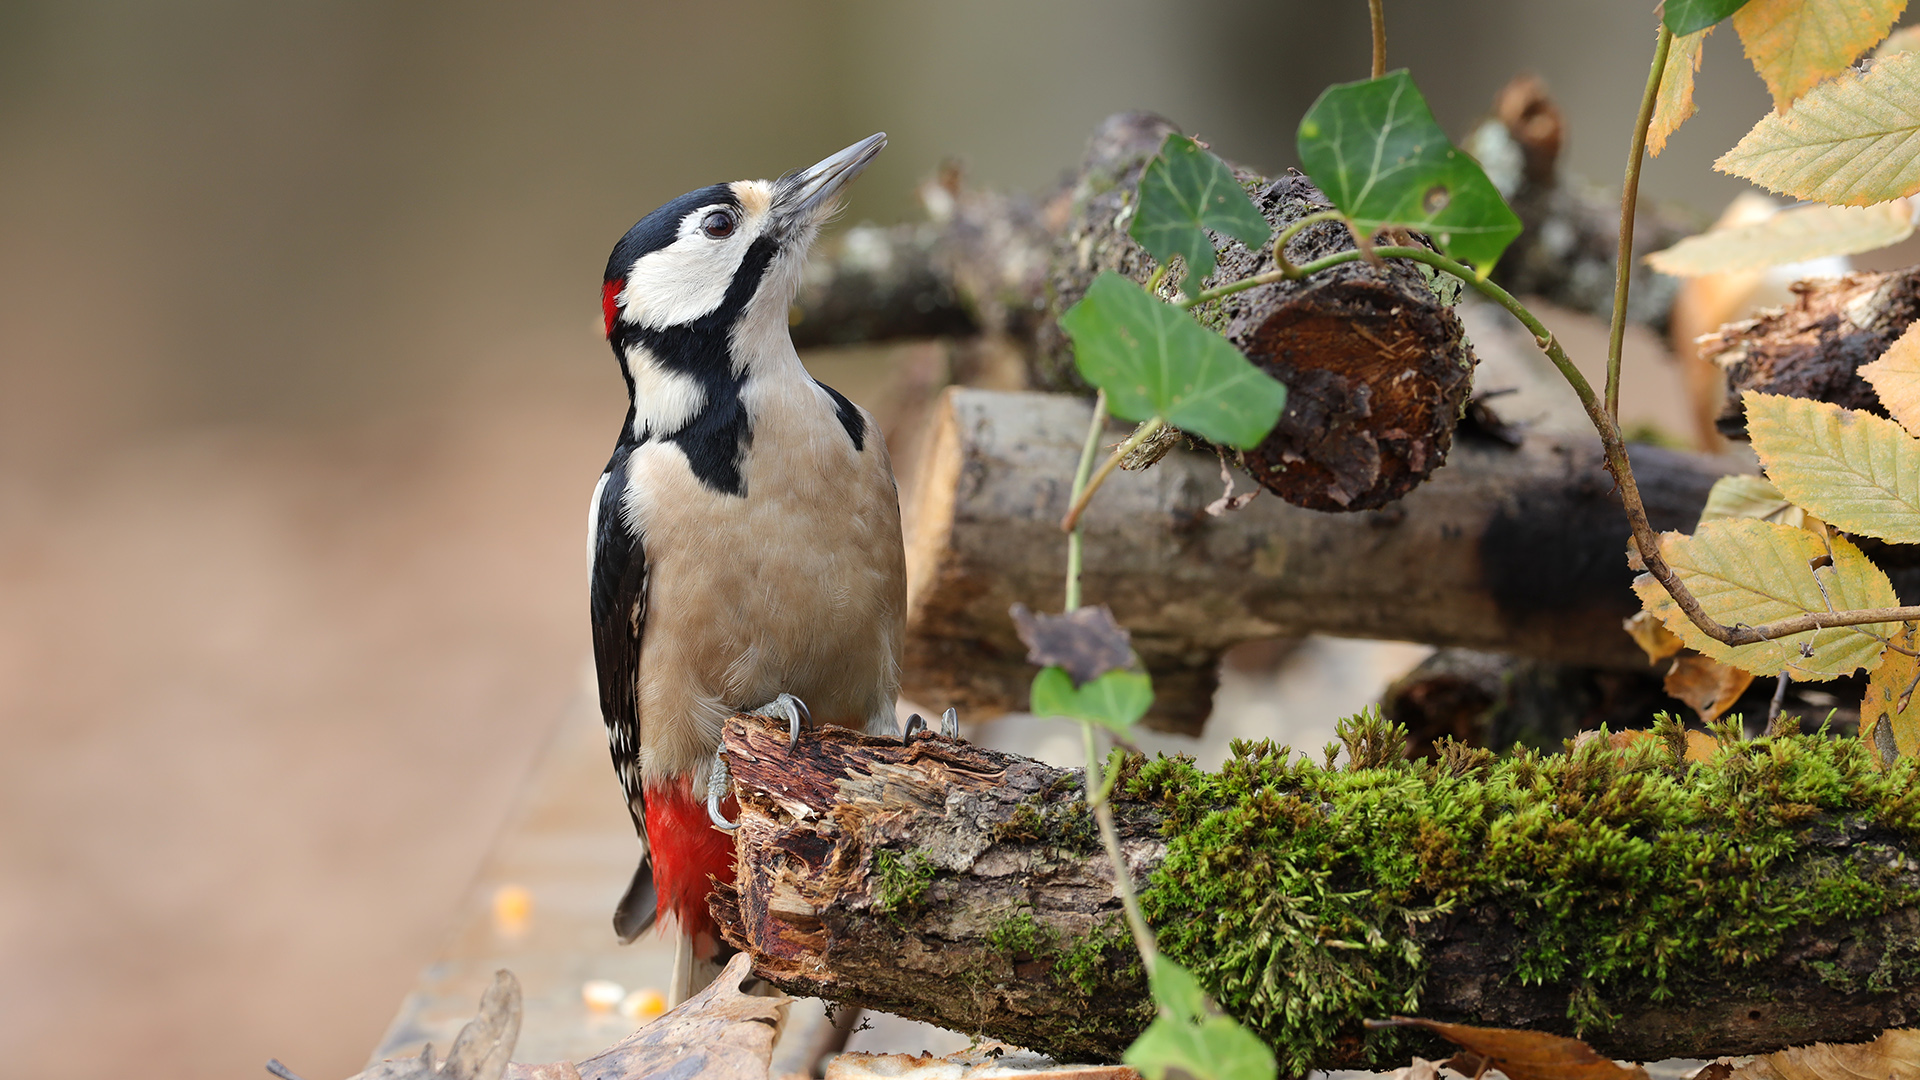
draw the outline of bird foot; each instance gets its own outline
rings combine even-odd
[[[915,735],[931,731],[923,717],[917,713],[911,713],[902,729],[901,738],[903,743],[911,742]],[[956,709],[950,707],[942,714],[939,732],[940,736],[956,739],[960,738],[960,728]]]
[[[813,726],[813,718],[805,702],[792,694],[780,693],[775,699],[751,711],[751,715],[772,719],[785,719],[789,726],[789,747],[796,745],[802,728]]]
[[[812,725],[811,713],[804,701],[789,693],[781,693],[772,701],[752,710],[749,714],[771,719],[785,719],[789,726],[789,746],[796,744],[802,727]],[[731,782],[730,770],[725,760],[723,748],[716,748],[709,774],[707,797],[707,807],[710,820],[715,827],[730,832],[739,828],[738,823],[727,821],[719,805],[726,798]]]
[[[731,783],[730,770],[724,755],[724,746],[716,749],[709,773],[707,789],[707,809],[711,823],[720,830],[731,832],[739,828],[739,823],[726,820],[720,805],[728,794]]]

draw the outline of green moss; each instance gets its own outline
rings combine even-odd
[[[1029,911],[1021,911],[997,923],[987,934],[987,945],[1012,960],[1039,958],[1053,950],[1053,933],[1049,928],[1037,922]]]
[[[928,890],[935,876],[935,867],[915,851],[903,857],[891,850],[881,849],[874,853],[873,866],[877,884],[876,892],[877,910],[883,913],[901,915],[918,906]]]
[[[1362,1032],[1360,1019],[1419,1012],[1427,962],[1419,929],[1428,921],[1487,901],[1507,920],[1490,930],[1509,948],[1513,979],[1567,988],[1567,1016],[1577,1030],[1605,1030],[1639,1001],[1683,997],[1690,982],[1773,958],[1792,931],[1826,922],[1874,916],[1914,900],[1895,891],[1895,874],[1872,861],[1808,853],[1807,831],[1863,823],[1920,835],[1920,802],[1911,761],[1882,774],[1855,739],[1787,735],[1742,742],[1729,724],[1713,761],[1687,764],[1671,731],[1617,750],[1600,738],[1556,756],[1523,751],[1495,761],[1460,749],[1425,763],[1397,759],[1404,732],[1371,713],[1343,723],[1340,749],[1360,767],[1330,771],[1269,743],[1238,743],[1219,774],[1202,773],[1188,759],[1159,759],[1140,768],[1121,790],[1162,804],[1169,849],[1142,900],[1164,951],[1192,969],[1227,1010],[1248,1023],[1276,1049],[1283,1070],[1305,1071],[1364,1041],[1364,1054],[1383,1064],[1402,1049],[1397,1032]],[[1920,970],[1919,946],[1885,963],[1887,984]]]

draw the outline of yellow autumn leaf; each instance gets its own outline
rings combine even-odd
[[[1876,49],[1874,53],[1875,59],[1903,52],[1920,51],[1920,26],[1907,26],[1895,30]]]
[[[1787,498],[1841,531],[1873,536],[1898,543],[1920,543],[1920,443],[1892,420],[1810,399],[1746,391],[1743,395],[1749,436],[1771,482]]]
[[[1754,680],[1753,673],[1715,661],[1707,657],[1689,653],[1676,657],[1663,682],[1663,689],[1670,695],[1684,702],[1695,710],[1702,722],[1711,722],[1731,707]]]
[[[1811,91],[1788,112],[1764,116],[1737,145],[1717,160],[1714,167],[1794,198],[1837,205],[1868,206],[1920,192],[1920,53],[1900,53],[1876,61],[1864,73],[1850,72]]]
[[[1684,646],[1679,638],[1671,633],[1659,619],[1643,609],[1624,621],[1623,627],[1648,656],[1650,664],[1674,655]]]
[[[1894,649],[1887,649],[1883,663],[1871,673],[1860,709],[1860,736],[1882,768],[1890,767],[1898,757],[1920,756],[1920,695],[1908,696],[1920,674],[1920,658],[1909,656]],[[1901,631],[1890,639],[1894,644],[1913,650],[1916,636],[1914,622],[1901,623]]]
[[[1695,73],[1699,70],[1704,40],[1714,27],[1710,27],[1673,39],[1665,65],[1647,138],[1647,152],[1657,157],[1674,131],[1696,111],[1693,96]]]
[[[1915,322],[1878,359],[1859,367],[1856,372],[1874,387],[1883,408],[1910,433],[1920,433],[1920,322]]]
[[[1710,490],[1707,502],[1699,518],[1700,522],[1725,518],[1751,518],[1775,522],[1801,528],[1805,518],[1804,511],[1794,505],[1771,483],[1763,477],[1746,475],[1730,475],[1718,479]]]
[[[1806,530],[1751,519],[1731,518],[1702,523],[1693,536],[1670,532],[1659,537],[1662,554],[1709,614],[1723,624],[1756,626],[1805,613],[1895,606],[1897,601],[1889,580],[1852,544],[1840,536],[1827,541]],[[1831,627],[1733,648],[1706,636],[1649,574],[1641,574],[1632,586],[1644,604],[1691,648],[1714,659],[1761,676],[1774,676],[1785,670],[1801,681],[1825,681],[1877,663],[1883,645],[1867,632],[1884,636],[1890,626]]]
[[[1758,223],[1727,229],[1714,230],[1681,240],[1672,247],[1646,256],[1645,261],[1661,272],[1681,278],[1747,270],[1873,250],[1901,242],[1914,232],[1912,209],[1903,198],[1868,207],[1808,206],[1779,212]]]
[[[1920,1029],[1890,1029],[1871,1042],[1851,1044],[1816,1043],[1759,1056],[1732,1072],[1730,1080],[1920,1080]]]
[[[1784,112],[1811,87],[1846,68],[1871,46],[1885,38],[1905,7],[1907,0],[1750,0],[1731,17],[1747,55],[1773,95],[1776,111]]]

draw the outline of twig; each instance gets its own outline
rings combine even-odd
[[[1097,392],[1093,405],[1092,415],[1079,460],[1071,493],[1072,501],[1077,502],[1086,487],[1106,415],[1106,395],[1104,389]],[[1064,610],[1070,613],[1080,606],[1080,582],[1082,566],[1082,533],[1077,527],[1069,532]]]
[[[1166,424],[1161,417],[1156,416],[1140,426],[1129,439],[1120,444],[1089,481],[1083,482],[1083,477],[1076,477],[1077,496],[1060,524],[1063,531],[1072,532],[1076,529],[1080,518],[1093,496],[1124,457],[1143,442],[1161,429]]]
[[[1611,318],[1606,386],[1606,412],[1614,422],[1618,423],[1620,374],[1632,263],[1633,234],[1640,175],[1648,133],[1672,39],[1671,31],[1662,19],[1659,28],[1655,53],[1632,137],[1622,194],[1613,307]]]
[[[1386,38],[1383,0],[1369,0],[1370,16],[1372,31],[1372,49],[1371,78],[1378,79],[1385,75]]]
[[[1107,793],[1112,789],[1101,781],[1102,768],[1093,725],[1082,722],[1083,742],[1087,760],[1086,779],[1087,799],[1093,810],[1106,852],[1114,870],[1115,887],[1147,976],[1151,979],[1158,954],[1156,940],[1142,913],[1120,843]]]
[[[1771,700],[1767,717],[1769,730],[1772,729],[1782,710],[1789,681],[1787,670],[1782,670],[1778,676],[1776,688]]]

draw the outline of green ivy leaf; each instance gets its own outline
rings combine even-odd
[[[1271,227],[1246,194],[1225,163],[1191,139],[1176,133],[1169,134],[1157,155],[1148,163],[1139,184],[1137,204],[1128,233],[1163,264],[1177,254],[1184,258],[1184,273],[1180,285],[1205,279],[1215,270],[1215,251],[1206,229],[1232,236],[1254,250],[1263,247],[1271,235]]]
[[[1163,955],[1155,958],[1150,985],[1161,1013],[1126,1051],[1123,1060],[1150,1080],[1162,1080],[1182,1074],[1200,1080],[1272,1080],[1277,1073],[1273,1052],[1243,1025],[1211,1008],[1193,975]]]
[[[1052,666],[1044,669],[1035,677],[1031,690],[1031,712],[1037,716],[1057,716],[1097,724],[1123,734],[1143,716],[1152,702],[1153,695],[1150,676],[1141,671],[1113,670],[1077,688],[1062,667]]]
[[[1714,25],[1731,15],[1745,5],[1748,0],[1666,0],[1664,7],[1664,22],[1675,36],[1684,36]]]
[[[1243,450],[1258,445],[1276,423],[1286,402],[1286,387],[1253,365],[1226,339],[1200,326],[1186,312],[1153,298],[1131,280],[1110,271],[1098,276],[1083,299],[1061,316],[1060,323],[1074,342],[1077,368],[1090,383],[1107,391],[1110,412],[1122,418],[1142,422],[1157,415],[1176,428]]]
[[[1324,194],[1360,228],[1370,234],[1387,225],[1403,225],[1430,235],[1442,251],[1471,264],[1484,276],[1507,246],[1523,226],[1477,163],[1452,145],[1405,70],[1381,78],[1335,85],[1324,91],[1299,125],[1297,148],[1303,168]]]

